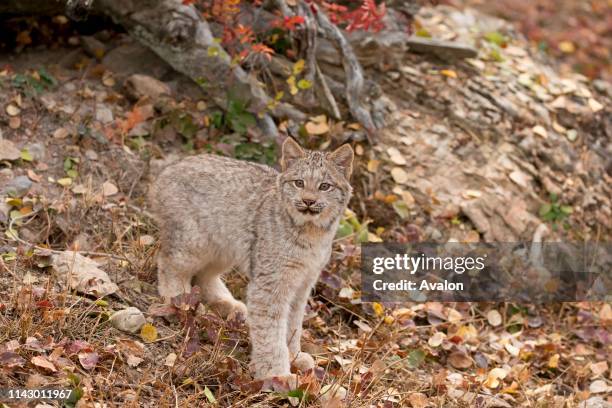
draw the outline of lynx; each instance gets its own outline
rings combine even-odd
[[[352,172],[354,154],[350,145],[344,145],[332,152],[309,151],[301,148],[295,140],[288,138],[283,144],[279,172],[267,166],[208,154],[190,157],[165,168],[153,184],[150,193],[151,208],[159,223],[161,246],[158,256],[158,291],[166,300],[191,290],[192,285],[199,285],[204,302],[224,316],[246,318],[252,349],[250,367],[256,379],[282,378],[296,380],[290,371],[291,365],[302,371],[315,367],[313,357],[301,350],[300,343],[304,311],[310,292],[330,257],[332,244],[339,222],[348,204],[352,190],[349,180]],[[222,280],[222,275],[234,267],[249,278],[246,305],[234,298]]]

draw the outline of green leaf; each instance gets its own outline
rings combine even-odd
[[[44,68],[39,68],[38,73],[40,77],[46,84],[51,86],[55,86],[57,83],[56,79]]]
[[[352,225],[347,221],[342,219],[336,233],[336,238],[343,238],[350,235],[354,233],[354,229]]]
[[[503,62],[504,60],[504,59],[501,54],[499,49],[497,48],[495,48],[490,51],[490,58],[494,61],[499,62]]]
[[[563,205],[565,206],[561,206],[560,209],[562,213],[568,215],[573,213],[573,208],[571,206]]]
[[[33,160],[33,158],[29,151],[27,149],[23,149],[22,151],[21,149],[20,155],[21,159],[25,161],[32,162]]]
[[[550,203],[546,203],[541,206],[539,212],[540,217],[544,217],[546,214],[550,213],[552,209],[552,205]]]
[[[209,402],[213,404],[216,403],[216,399],[210,389],[206,386],[205,386],[204,390],[204,394]]]
[[[498,32],[490,32],[486,34],[485,34],[484,38],[488,41],[501,47],[505,45],[508,42],[506,37],[502,34]]]
[[[403,219],[407,219],[410,215],[409,209],[405,202],[402,200],[398,200],[394,202],[393,201],[392,205],[396,213]]]
[[[427,38],[431,38],[431,33],[430,35],[429,31],[422,27],[417,30],[416,29],[415,35],[418,37]]]
[[[302,79],[297,82],[297,87],[302,90],[306,90],[311,88],[313,83],[305,79]]]
[[[217,57],[219,54],[219,48],[215,46],[209,46],[207,52],[209,57]]]
[[[70,178],[75,179],[78,177],[78,172],[74,169],[70,169],[66,171],[66,173]]]
[[[289,397],[297,398],[301,401],[305,396],[305,394],[303,390],[299,389],[295,389],[288,392],[287,395]]]
[[[420,366],[424,360],[426,356],[425,352],[423,350],[419,349],[415,349],[409,353],[408,359],[407,361],[408,365],[412,368],[416,368]]]
[[[356,238],[356,242],[359,243],[367,243],[369,240],[368,231],[367,226],[360,230]]]

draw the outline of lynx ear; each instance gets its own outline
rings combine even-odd
[[[282,154],[280,162],[282,171],[284,171],[296,160],[305,156],[305,152],[293,138],[289,137],[284,142],[282,146]]]
[[[349,144],[345,144],[329,154],[329,160],[333,162],[335,165],[341,169],[347,179],[349,179],[352,173],[353,167],[354,153],[352,148]]]

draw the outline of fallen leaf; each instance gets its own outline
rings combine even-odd
[[[72,185],[73,181],[72,178],[68,177],[64,178],[62,178],[57,180],[57,183],[62,186],[67,187],[71,185]]]
[[[51,262],[55,273],[62,279],[68,279],[70,288],[82,293],[94,295],[98,297],[102,297],[115,292],[119,289],[116,284],[112,282],[106,273],[98,268],[98,263],[91,259],[71,251],[64,251],[60,253],[52,255]]]
[[[127,363],[130,367],[134,368],[138,366],[143,360],[142,358],[129,354],[127,358]]]
[[[380,316],[384,315],[384,309],[383,305],[377,302],[373,302],[375,303],[372,303],[372,308],[376,316],[380,317]]]
[[[367,333],[371,332],[372,330],[372,328],[365,322],[361,320],[355,320],[353,323],[363,331]]]
[[[320,123],[312,122],[307,122],[305,126],[306,131],[311,135],[321,135],[325,134],[329,131],[329,127],[327,123],[325,122]]]
[[[398,149],[394,147],[391,147],[387,149],[387,154],[389,155],[392,162],[397,165],[403,165],[407,164],[407,161]]]
[[[9,104],[6,108],[6,113],[10,116],[15,116],[19,115],[21,111],[17,106],[13,104]]]
[[[9,120],[9,127],[12,129],[18,129],[21,125],[21,118],[17,116],[13,117],[12,116]]]
[[[48,370],[54,372],[58,371],[57,370],[54,364],[50,361],[44,356],[35,356],[31,358],[31,363],[38,367],[40,367]]]
[[[426,395],[422,393],[420,393],[416,392],[409,395],[408,399],[412,407],[413,408],[424,408],[428,406],[428,399]]]
[[[66,128],[62,127],[57,129],[56,129],[53,134],[53,137],[59,139],[63,139],[67,137],[70,133],[69,132]]]
[[[168,354],[165,360],[164,365],[169,367],[173,367],[176,361],[177,357],[178,356],[174,353],[169,353],[171,354]]]
[[[596,380],[590,384],[589,389],[590,392],[595,394],[596,393],[606,393],[612,390],[612,387],[608,386],[605,380]]]
[[[42,177],[36,174],[33,170],[29,169],[28,168],[27,174],[30,179],[35,182],[40,182],[42,179]]]
[[[409,177],[408,178],[408,174],[400,167],[396,167],[391,170],[391,175],[395,182],[399,184],[403,184],[407,182]]]
[[[91,352],[82,352],[78,353],[78,358],[80,363],[84,369],[89,370],[93,369],[96,366],[99,359],[97,352],[93,351]]]
[[[7,368],[21,367],[27,362],[23,358],[13,351],[7,351],[0,353],[0,366]]]
[[[547,130],[542,126],[541,125],[537,125],[533,127],[532,130],[534,133],[535,134],[543,138],[547,138],[548,136]]]
[[[375,173],[377,170],[380,164],[380,160],[370,159],[367,164],[367,168],[368,172],[373,173]]]
[[[13,161],[18,159],[21,157],[21,153],[14,144],[13,142],[0,138],[0,161],[5,160]]]
[[[547,364],[549,368],[558,368],[559,361],[560,357],[561,356],[557,353],[550,357]]]
[[[608,369],[608,362],[606,361],[600,361],[600,362],[592,364],[591,364],[590,368],[594,376],[598,376],[605,373]]]
[[[441,345],[446,337],[446,334],[442,332],[437,332],[429,338],[428,343],[431,347],[435,348]]]
[[[446,70],[441,70],[440,73],[441,74],[447,77],[453,78],[457,78],[457,73],[453,70],[448,70],[444,69]]]
[[[508,371],[502,368],[493,368],[488,374],[486,379],[483,385],[489,388],[494,389],[500,386],[500,380],[502,380],[508,375]]]
[[[103,183],[102,188],[102,192],[105,197],[108,197],[117,194],[118,190],[118,189],[114,184],[109,181],[107,181]]]
[[[142,327],[140,331],[140,335],[143,340],[148,343],[154,342],[157,338],[158,336],[157,329],[152,324],[148,323],[147,323],[142,326]]]
[[[473,362],[469,356],[463,352],[459,351],[455,351],[449,355],[448,360],[451,365],[455,368],[460,369],[466,369],[472,366]]]
[[[573,42],[567,41],[563,41],[558,44],[558,49],[562,52],[568,54],[574,53],[576,49],[576,48]]]

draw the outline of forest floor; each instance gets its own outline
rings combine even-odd
[[[155,261],[157,231],[146,211],[145,195],[148,182],[166,158],[206,151],[273,164],[277,147],[254,133],[228,134],[217,127],[219,114],[194,86],[123,34],[105,31],[82,37],[65,34],[65,42],[0,55],[0,224],[0,382],[1,386],[68,388],[75,391],[67,406],[92,407],[229,406],[242,407],[304,406],[341,407],[606,407],[612,405],[610,368],[612,308],[609,303],[584,302],[537,305],[506,303],[360,303],[359,243],[370,241],[529,241],[539,225],[547,225],[552,238],[605,241],[611,233],[610,154],[610,84],[553,68],[555,62],[506,24],[470,11],[441,7],[423,10],[416,21],[429,36],[468,43],[478,48],[480,56],[468,61],[445,61],[412,54],[392,55],[367,73],[377,76],[390,121],[375,148],[357,142],[356,193],[326,269],[306,310],[303,349],[316,357],[317,369],[302,376],[300,390],[261,393],[249,374],[246,326],[223,320],[187,296],[177,309],[161,306],[156,292]],[[141,310],[147,323],[136,325],[135,334],[121,329],[108,318],[129,306]],[[310,120],[329,131],[306,140],[312,148],[328,145],[339,125],[318,117]],[[233,274],[227,282],[234,295],[244,299],[245,279]],[[42,27],[35,38],[21,38],[22,46],[45,42]],[[93,290],[110,293],[102,298],[81,293]],[[133,73],[146,75],[144,84],[134,82]],[[70,286],[67,274],[83,279]],[[9,401],[9,407],[37,406]],[[160,88],[171,96],[157,97]],[[127,77],[135,85],[124,87]]]

